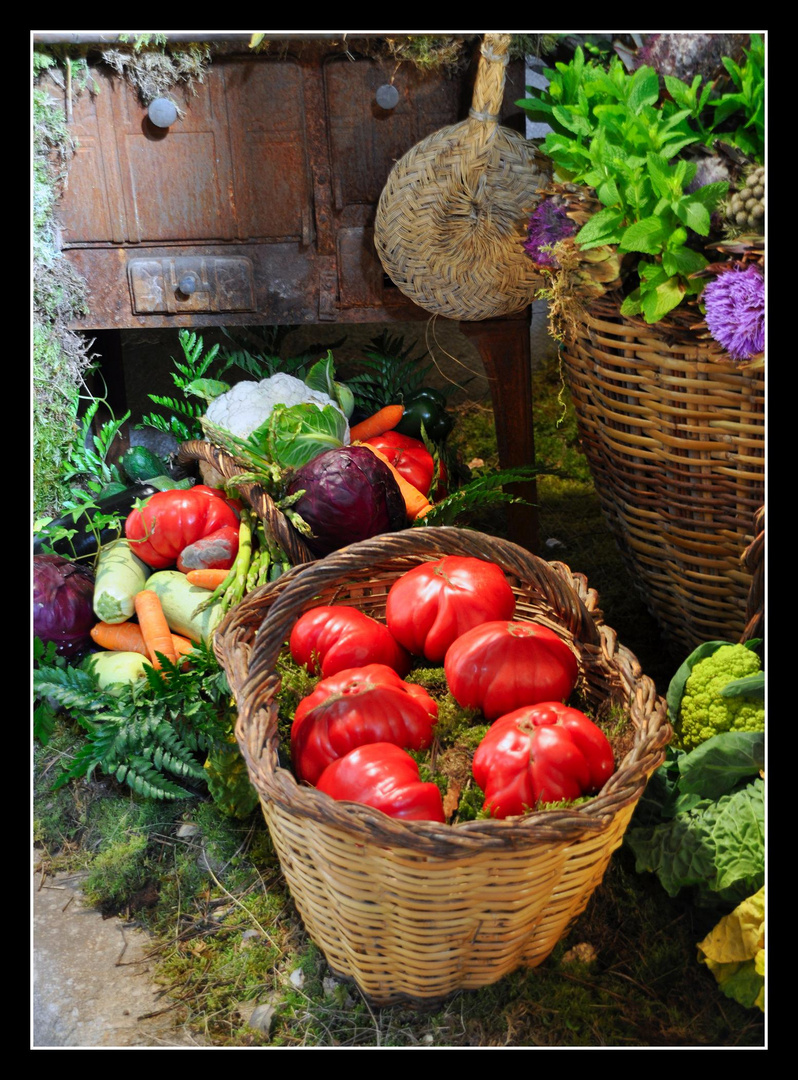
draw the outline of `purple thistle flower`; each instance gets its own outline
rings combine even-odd
[[[763,351],[765,343],[765,291],[763,275],[757,266],[751,265],[744,271],[738,266],[722,273],[705,286],[702,297],[705,308],[707,325],[713,338],[726,349],[733,360],[745,360]]]
[[[537,264],[545,266],[555,266],[556,262],[549,251],[541,250],[575,233],[575,225],[567,216],[565,211],[548,199],[544,199],[533,212],[528,223],[528,238],[524,245],[524,249]]]

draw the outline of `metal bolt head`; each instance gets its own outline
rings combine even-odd
[[[169,128],[177,119],[177,109],[173,102],[167,98],[160,97],[153,100],[148,107],[148,116],[151,122],[156,126],[162,128]]]
[[[397,89],[394,85],[389,83],[379,87],[376,92],[376,102],[382,108],[388,110],[392,109],[397,105],[399,98],[399,93]]]

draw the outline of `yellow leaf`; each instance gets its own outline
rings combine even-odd
[[[708,962],[718,963],[740,963],[754,958],[764,945],[764,927],[765,905],[764,887],[755,894],[744,901],[728,915],[722,918],[709,934],[698,946]]]

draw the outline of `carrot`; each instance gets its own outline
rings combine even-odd
[[[147,649],[140,628],[137,623],[127,621],[113,624],[104,622],[97,622],[91,629],[90,634],[93,642],[103,649],[113,651],[127,651],[138,652],[148,656]]]
[[[173,633],[171,636],[174,648],[178,659],[183,656],[187,656],[195,647],[195,643],[186,637],[179,635]]]
[[[405,503],[408,517],[413,520],[424,515],[430,510],[432,505],[423,493],[422,493],[406,480],[395,468],[384,454],[373,446],[365,443],[363,444],[388,466],[395,478],[398,484]]]
[[[92,640],[101,648],[108,651],[126,651],[137,652],[149,657],[149,653],[139,624],[131,621],[127,621],[120,623],[113,624],[102,622],[97,622],[90,632]],[[174,650],[178,658],[189,653],[195,645],[190,639],[173,633],[171,637]]]
[[[135,601],[135,608],[141,630],[151,661],[156,669],[162,667],[156,653],[160,653],[168,658],[174,664],[177,658],[172,641],[172,636],[158,595],[150,589],[145,589],[136,594]]]
[[[350,428],[350,439],[352,443],[376,437],[388,431],[393,430],[403,417],[404,409],[403,405],[389,405],[382,408],[372,415]]]
[[[208,589],[212,591],[224,582],[229,575],[230,571],[226,569],[195,569],[187,571],[186,576],[187,580],[191,585]]]

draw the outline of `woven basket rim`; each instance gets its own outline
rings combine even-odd
[[[618,642],[614,631],[600,620],[595,595],[582,575],[574,576],[564,563],[548,563],[511,542],[451,526],[411,528],[357,543],[306,567],[296,567],[283,578],[252,592],[226,618],[214,635],[214,650],[227,673],[239,710],[235,734],[261,797],[279,804],[295,816],[336,827],[368,844],[386,844],[416,853],[442,857],[464,855],[489,848],[512,849],[548,842],[570,844],[587,835],[599,836],[609,829],[618,810],[639,798],[649,775],[661,762],[671,734],[664,699],[658,696],[653,681],[643,674],[634,655]],[[503,820],[489,819],[446,825],[430,822],[404,822],[360,804],[333,800],[322,792],[299,784],[291,771],[279,764],[274,730],[270,736],[261,727],[280,680],[273,669],[270,639],[286,641],[290,626],[326,586],[353,572],[355,563],[363,568],[393,562],[395,574],[404,558],[411,561],[445,554],[472,554],[497,561],[511,577],[552,596],[570,596],[573,607],[561,620],[586,654],[602,655],[622,683],[636,731],[634,743],[602,791],[588,802],[570,810],[537,811],[521,818]],[[260,621],[255,638],[260,655],[247,657],[247,673],[239,680],[234,669],[243,656],[236,626],[252,612],[256,623],[265,604],[269,611]]]
[[[583,321],[587,324],[604,319],[622,320],[624,324],[636,330],[641,339],[656,339],[667,345],[671,343],[681,347],[692,347],[703,354],[703,361],[718,369],[747,373],[761,366],[758,357],[745,361],[734,361],[726,350],[712,337],[705,320],[697,305],[688,301],[669,312],[661,319],[654,323],[648,323],[640,316],[621,314],[620,308],[626,296],[619,289],[607,290],[603,295],[579,302],[571,312],[575,322]],[[563,329],[567,333],[569,326],[568,322],[563,322]]]

